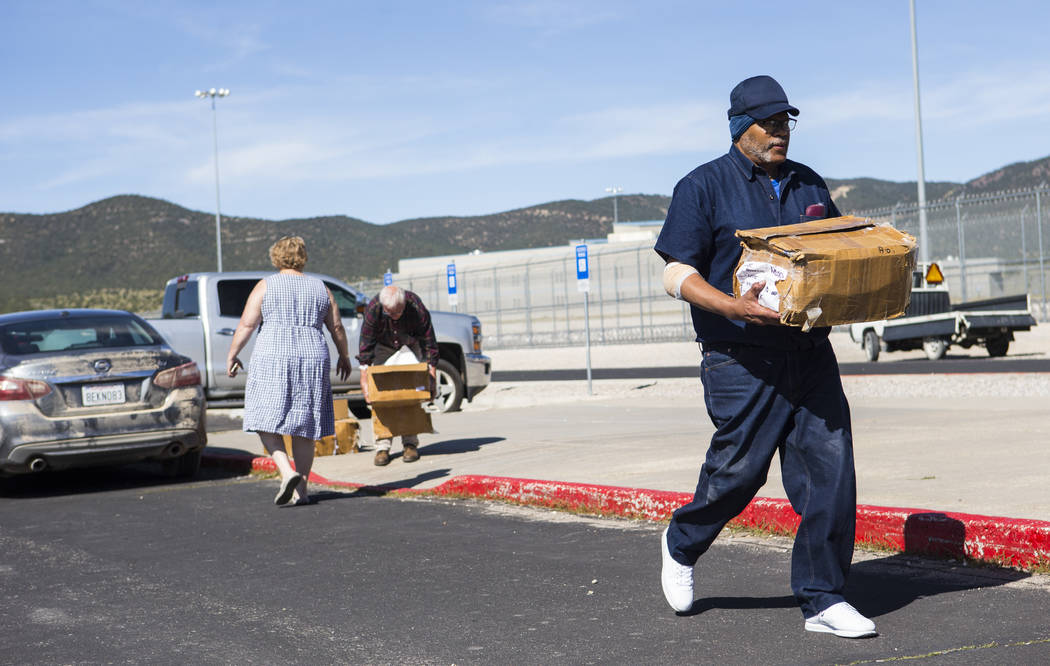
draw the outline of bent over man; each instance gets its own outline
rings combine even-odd
[[[661,538],[662,588],[670,606],[681,613],[690,609],[694,599],[693,566],[727,523],[745,508],[764,483],[774,453],[779,452],[784,486],[793,508],[802,517],[792,553],[791,587],[805,617],[804,629],[854,638],[876,634],[874,624],[845,601],[843,593],[853,553],[856,510],[855,476],[849,407],[841,385],[836,357],[828,340],[829,328],[801,329],[780,325],[778,313],[759,304],[762,282],[735,299],[731,278],[742,251],[734,231],[787,224],[839,215],[823,179],[807,166],[787,159],[788,146],[798,109],[789,104],[783,88],[770,76],[756,76],[742,81],[731,92],[728,116],[732,145],[726,154],[693,170],[678,182],[655,249],[667,263],[663,280],[668,293],[691,304],[692,321],[702,353],[701,374],[707,411],[716,429],[702,466],[693,500],[676,511]]]
[[[381,365],[403,346],[407,346],[419,362],[427,362],[433,388],[435,382],[439,351],[429,312],[416,294],[395,285],[387,285],[367,304],[361,329],[359,343],[360,383],[365,399],[369,401],[367,377],[369,365]],[[418,437],[414,435],[403,435],[402,440],[404,451],[402,458],[404,462],[418,461]],[[383,466],[389,463],[392,438],[376,440],[375,466]]]

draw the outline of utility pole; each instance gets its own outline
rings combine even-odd
[[[915,0],[910,0],[910,17],[914,91],[915,122],[918,166],[918,195],[920,263],[928,267],[929,261],[929,252],[927,238],[927,220],[922,130],[918,57],[916,20],[915,15]]]
[[[217,271],[222,273],[221,222],[221,215],[218,158],[217,127],[215,97],[227,97],[230,93],[229,89],[219,88],[212,88],[206,91],[197,90],[195,96],[202,99],[210,98],[213,120],[213,133],[216,203],[216,221],[215,226],[216,232]]]
[[[605,188],[605,191],[613,194],[614,220],[614,225],[618,223],[617,195],[622,191],[622,187],[615,186]]]

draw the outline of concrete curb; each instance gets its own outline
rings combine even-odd
[[[856,540],[858,544],[912,554],[972,560],[1002,566],[1030,569],[1050,566],[1050,522],[934,511],[926,509],[857,505]],[[693,499],[689,493],[586,484],[476,475],[456,476],[434,488],[420,489],[374,486],[329,480],[311,472],[310,482],[328,486],[403,495],[428,495],[495,500],[598,515],[663,522],[669,519],[674,510]],[[793,536],[800,522],[787,499],[755,498],[730,525]],[[276,466],[270,458],[230,455],[206,455],[204,461],[247,471],[276,472]]]

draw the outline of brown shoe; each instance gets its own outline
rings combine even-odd
[[[388,465],[390,461],[390,457],[388,451],[384,450],[380,450],[376,452],[374,459],[374,464],[377,466],[384,466]]]
[[[420,457],[417,446],[412,444],[405,444],[402,458],[404,463],[416,462]]]

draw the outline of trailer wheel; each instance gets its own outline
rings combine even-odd
[[[986,346],[989,356],[994,357],[1001,357],[1006,355],[1010,344],[1010,338],[1003,336],[1001,337],[987,339]]]
[[[923,339],[923,349],[926,355],[929,360],[938,360],[944,357],[948,347],[947,341],[942,338],[928,337]]]
[[[880,345],[878,336],[874,330],[869,329],[864,332],[862,345],[867,361],[874,362],[878,361],[880,350]]]

